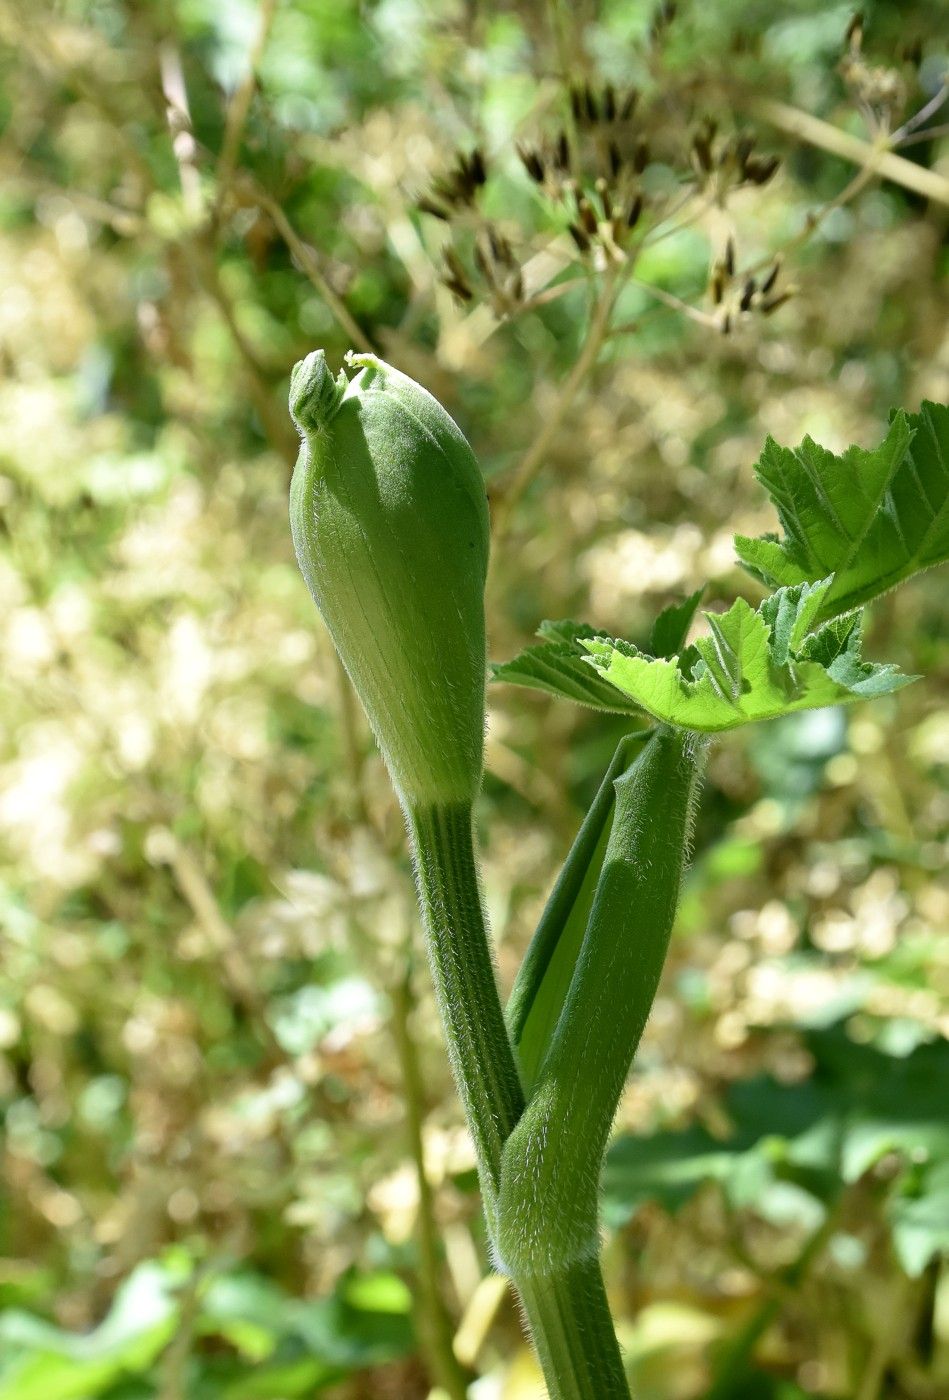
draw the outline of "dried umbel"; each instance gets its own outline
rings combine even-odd
[[[463,434],[442,406],[420,385],[372,355],[348,355],[355,377],[332,376],[321,349],[297,364],[291,380],[290,409],[302,441],[291,490],[291,527],[299,565],[369,718],[401,800],[407,808],[472,801],[481,783],[485,713],[486,647],[483,597],[489,550],[488,512],[481,471]]]

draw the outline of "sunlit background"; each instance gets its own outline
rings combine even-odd
[[[923,189],[874,174],[830,146],[828,130],[871,144],[873,120],[899,125],[937,92],[947,46],[935,5],[870,3],[857,58],[847,5],[685,0],[673,17],[631,0],[481,5],[452,0],[168,0],[0,0],[0,927],[0,1096],[5,1122],[0,1228],[0,1400],[283,1400],[311,1395],[456,1399],[461,1374],[478,1400],[542,1393],[510,1296],[489,1270],[469,1143],[445,1061],[420,943],[399,815],[383,770],[293,561],[286,498],[296,443],[284,405],[292,362],[319,344],[335,366],[352,342],[369,343],[445,400],[482,460],[499,527],[488,602],[492,657],[510,657],[545,617],[581,616],[612,634],[643,635],[659,608],[709,579],[712,608],[756,588],[735,566],[731,536],[775,527],[752,467],[767,434],[794,445],[806,432],[833,449],[880,440],[889,408],[947,397],[947,129],[902,154],[932,181]],[[946,577],[927,574],[875,606],[866,652],[925,679],[871,706],[803,714],[721,742],[713,754],[672,954],[621,1112],[605,1179],[606,1273],[635,1394],[642,1400],[936,1400],[949,1382],[949,1069],[947,836]],[[565,401],[604,275],[524,169],[515,146],[543,149],[572,121],[566,83],[639,88],[646,229],[657,229],[697,171],[690,142],[706,114],[782,159],[773,179],[689,203],[643,251],[590,364]],[[492,690],[486,792],[479,811],[486,888],[505,990],[621,723],[501,686]],[[774,314],[727,314],[706,288],[731,239],[740,269],[783,259]],[[419,212],[458,154],[481,148],[489,173],[473,207]],[[508,243],[503,276],[472,259],[485,218]],[[795,129],[794,112],[818,120],[825,145]]]

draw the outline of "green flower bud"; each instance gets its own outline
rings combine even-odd
[[[407,807],[472,801],[480,786],[483,758],[486,664],[484,593],[489,544],[489,520],[482,476],[471,449],[454,421],[427,390],[374,356],[350,353],[346,360],[359,371],[349,382],[344,371],[334,380],[319,349],[295,366],[291,382],[290,411],[303,439],[291,487],[291,527],[299,565],[368,716],[400,798]]]

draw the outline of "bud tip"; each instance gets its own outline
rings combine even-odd
[[[296,364],[291,375],[289,405],[292,418],[301,434],[319,431],[327,426],[337,411],[348,382],[343,371],[334,379],[326,362],[325,352],[318,348]]]

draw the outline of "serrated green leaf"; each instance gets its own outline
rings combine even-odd
[[[509,662],[491,664],[491,678],[495,681],[522,686],[552,694],[598,710],[622,714],[638,714],[640,708],[607,682],[601,680],[587,663],[584,642],[599,635],[588,625],[565,620],[543,622],[538,632],[545,640],[542,644],[526,648]]]
[[[818,708],[894,691],[912,681],[892,667],[870,665],[859,660],[860,630],[853,621],[848,631],[833,623],[812,636],[804,636],[832,586],[831,579],[780,590],[755,611],[741,598],[724,614],[706,614],[712,636],[697,640],[688,659],[659,660],[646,656],[629,643],[592,637],[581,640],[597,672],[661,721],[704,732],[718,732],[804,709]]]
[[[759,538],[735,537],[736,552],[744,567],[772,588],[816,581],[833,574],[833,583],[822,600],[818,621],[856,609],[916,573],[949,559],[949,406],[924,402],[918,414],[894,413],[885,441],[873,451],[852,447],[838,457],[807,437],[796,450],[781,447],[769,437],[755,471],[776,506],[785,538],[769,534]]]
[[[537,689],[601,711],[623,714],[639,715],[640,706],[625,699],[615,687],[602,681],[588,665],[585,642],[606,636],[587,624],[566,620],[544,620],[537,630],[543,644],[527,648],[507,663],[491,663],[491,680]],[[700,589],[682,602],[665,608],[658,616],[651,630],[649,652],[656,657],[674,656],[681,648],[704,589]]]

